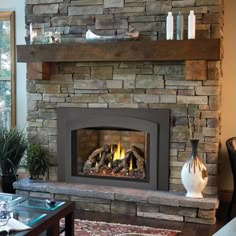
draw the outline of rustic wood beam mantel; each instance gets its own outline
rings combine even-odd
[[[174,61],[197,60],[220,60],[221,54],[220,39],[197,39],[195,40],[177,40],[145,41],[137,41],[97,43],[58,44],[25,45],[17,45],[17,62],[67,62],[76,61],[80,62],[121,61]]]
[[[17,62],[26,62],[28,70],[28,79],[50,79],[51,63],[62,62],[117,62],[121,61],[125,62],[152,61],[185,61],[188,68],[186,75],[186,79],[189,80],[195,79],[196,75],[200,80],[206,79],[206,73],[207,61],[217,60],[221,60],[222,56],[220,39],[198,39],[194,40],[182,40],[142,41],[136,41],[97,43],[58,44],[23,45],[17,45]],[[200,78],[198,73],[193,73],[190,71],[202,71]],[[195,69],[191,69],[195,65]]]

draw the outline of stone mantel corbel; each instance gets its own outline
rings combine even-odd
[[[191,72],[197,71],[201,71],[200,76],[201,80],[206,79],[207,61],[214,61],[221,60],[222,56],[221,45],[220,39],[198,39],[194,40],[178,40],[146,41],[128,41],[124,42],[90,43],[64,44],[17,45],[17,62],[26,62],[28,71],[28,79],[50,79],[51,63],[62,62],[121,62],[156,61],[185,61],[186,67],[186,80],[196,79]]]

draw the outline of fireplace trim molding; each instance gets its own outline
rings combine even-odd
[[[72,166],[71,153],[72,152],[71,145],[71,132],[76,129],[80,128],[93,127],[111,126],[135,129],[143,125],[139,130],[147,131],[150,136],[150,155],[155,155],[160,158],[149,158],[151,163],[148,163],[149,172],[152,177],[147,180],[149,181],[142,182],[130,180],[120,180],[116,179],[116,187],[128,187],[152,190],[158,190],[169,191],[169,128],[170,109],[130,109],[126,108],[122,109],[109,109],[97,108],[93,109],[89,108],[67,107],[58,107],[58,120],[57,124],[58,128],[57,142],[58,146],[57,150],[58,156],[58,181],[75,183],[94,184],[112,186],[114,182],[114,179],[97,178],[94,182],[94,177],[76,176],[71,175]],[[107,115],[109,119],[104,119]],[[127,127],[125,124],[127,121]]]

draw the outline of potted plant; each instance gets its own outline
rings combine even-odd
[[[50,160],[49,157],[49,153],[47,149],[43,147],[40,143],[35,143],[37,142],[29,144],[27,151],[26,164],[26,169],[28,170],[30,177],[30,179],[34,180],[37,179],[41,179],[45,178],[45,174],[48,173],[49,169],[49,164]]]
[[[27,141],[24,131],[20,131],[15,128],[10,128],[12,129],[2,129],[0,132],[0,166],[2,181],[2,188],[3,192],[11,193],[15,193],[15,191],[12,186],[13,182],[17,180],[17,171],[19,167],[21,161],[27,148]]]

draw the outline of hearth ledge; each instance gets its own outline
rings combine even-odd
[[[78,184],[62,182],[44,181],[32,181],[29,179],[21,179],[13,184],[17,194],[25,195],[34,197],[53,198],[63,200],[71,200],[76,202],[76,208],[79,210],[117,213],[121,214],[141,216],[143,217],[160,219],[177,221],[201,223],[204,224],[215,224],[216,220],[215,216],[216,210],[220,204],[217,196],[207,196],[202,199],[186,198],[184,193],[159,191],[151,191],[127,188],[123,188],[107,186],[102,186],[83,184]]]

